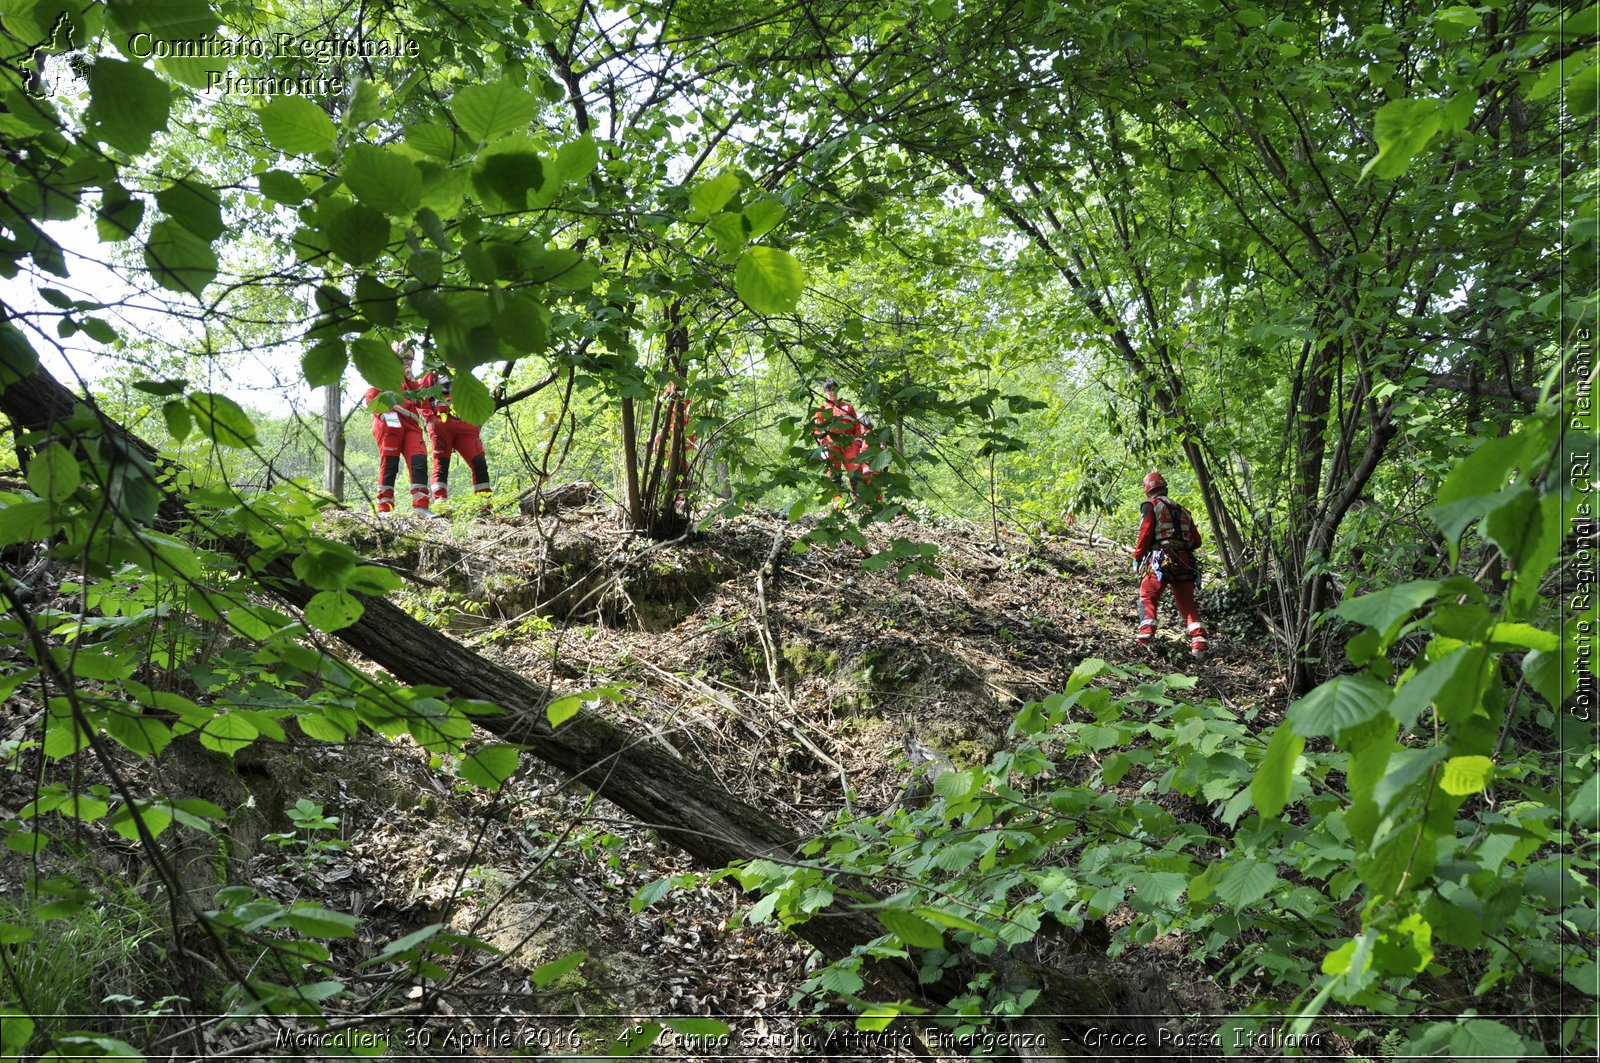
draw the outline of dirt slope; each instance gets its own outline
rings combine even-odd
[[[863,529],[866,546],[796,547],[805,529],[772,517],[740,517],[678,542],[648,545],[617,530],[611,513],[593,507],[543,515],[452,522],[330,514],[326,530],[415,577],[401,597],[407,608],[489,656],[566,694],[628,683],[625,699],[605,710],[684,757],[710,766],[726,788],[807,832],[849,803],[869,814],[889,808],[908,776],[903,740],[911,735],[963,767],[1001,748],[1010,719],[1024,704],[1058,690],[1078,662],[1093,655],[1127,665],[1146,661],[1133,649],[1133,579],[1122,552],[1068,540],[987,542],[983,530],[902,523]],[[170,754],[191,758],[180,771],[226,807],[244,807],[225,877],[284,900],[310,899],[364,916],[360,937],[339,945],[339,960],[372,959],[391,938],[437,921],[490,942],[500,953],[466,955],[440,998],[420,1000],[440,1015],[415,1027],[492,1055],[536,1027],[547,1051],[564,1055],[616,1036],[636,1018],[678,1013],[730,1015],[762,1042],[818,1051],[787,1002],[811,963],[808,949],[764,926],[738,926],[742,899],[731,885],[701,886],[634,914],[628,900],[646,883],[687,869],[678,855],[653,843],[649,830],[528,761],[496,797],[455,780],[453,760],[368,736],[336,748],[293,735],[289,747],[259,743],[238,755],[236,773],[199,749]],[[1195,673],[1200,693],[1261,702],[1274,675],[1257,634],[1212,615],[1214,658],[1201,667],[1188,662],[1175,614],[1163,613],[1162,667]],[[313,802],[338,821],[339,844],[308,850],[271,841],[296,799]],[[917,571],[867,570],[862,562],[898,539],[939,548]],[[207,1033],[210,1050],[247,1052],[271,1042],[279,1026],[263,1018],[252,1027]],[[1172,970],[1175,995],[1186,1011],[1210,1011],[1223,1003],[1199,971]],[[588,958],[550,985],[529,972],[576,950]],[[22,736],[37,718],[22,697],[8,703],[4,730]],[[138,861],[124,846],[101,862]],[[25,797],[13,774],[6,807]],[[530,1026],[530,1013],[563,1016]]]

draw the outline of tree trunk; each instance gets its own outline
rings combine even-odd
[[[473,719],[476,724],[523,749],[619,806],[708,869],[755,859],[800,860],[798,834],[725,790],[714,777],[663,749],[660,742],[585,710],[554,728],[544,715],[552,691],[475,654],[447,636],[419,622],[383,597],[359,596],[364,608],[361,618],[332,635],[406,683],[436,685],[456,696],[492,702],[499,711]],[[1046,990],[1032,1010],[1040,1013],[1082,1017],[1080,1021],[1051,1024],[1052,1036],[1065,1039],[1079,1025],[1146,1033],[1152,1017],[1127,1013],[1119,1003],[1150,998],[1149,990],[1108,975],[1067,980],[1047,969],[1031,968],[1032,984]],[[0,410],[21,428],[69,433],[63,426],[82,402],[41,369],[0,391]],[[946,1003],[965,992],[965,980],[978,968],[970,962],[935,985],[920,985],[914,962],[888,957],[864,967],[874,996]],[[885,929],[875,916],[858,908],[839,907],[794,927],[794,932],[830,958],[840,958],[880,937]],[[258,547],[246,536],[236,536],[212,544],[239,559],[242,571],[255,572],[262,587],[292,606],[303,608],[317,592],[294,575],[292,554],[284,553],[262,564]],[[158,480],[161,520],[173,527],[192,518],[186,502]],[[153,450],[119,425],[102,417],[101,428],[156,468],[161,462]]]
[[[326,387],[323,418],[324,466],[324,490],[337,501],[342,502],[344,498],[344,473],[345,435],[342,411],[342,383],[342,379]]]

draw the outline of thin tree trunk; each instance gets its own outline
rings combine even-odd
[[[342,412],[342,379],[326,387],[323,417],[324,469],[324,490],[338,502],[344,501],[345,443],[344,422]]]

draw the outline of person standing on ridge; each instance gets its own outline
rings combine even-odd
[[[488,496],[492,491],[485,449],[481,439],[481,426],[464,420],[452,412],[451,403],[451,378],[437,370],[429,370],[418,382],[418,388],[433,390],[434,394],[423,401],[422,410],[432,452],[432,471],[431,494],[433,502],[448,499],[448,476],[452,451],[460,455],[472,470],[474,494]]]
[[[1141,505],[1141,524],[1132,556],[1136,562],[1148,562],[1148,568],[1139,586],[1139,623],[1137,642],[1141,648],[1150,649],[1157,624],[1158,606],[1163,590],[1170,584],[1179,611],[1187,625],[1192,657],[1202,661],[1209,652],[1207,634],[1199,612],[1196,596],[1198,573],[1194,552],[1201,544],[1201,535],[1189,511],[1166,496],[1167,484],[1159,471],[1152,471],[1142,479],[1147,501]]]
[[[394,510],[395,489],[401,457],[406,459],[410,477],[413,510],[423,514],[429,514],[430,501],[427,480],[427,462],[423,437],[422,415],[424,402],[411,397],[406,397],[386,411],[373,413],[372,432],[378,447],[380,471],[376,503],[378,513],[388,513]],[[394,351],[403,366],[402,396],[408,396],[424,386],[411,375],[416,350],[410,341],[394,344]],[[370,408],[381,392],[379,388],[368,387],[363,402]]]
[[[855,491],[855,461],[864,447],[862,425],[854,407],[848,402],[839,398],[837,380],[830,378],[823,383],[824,402],[813,414],[813,433],[820,447],[820,454],[827,467],[829,480],[838,486],[844,486],[847,476],[853,495]]]

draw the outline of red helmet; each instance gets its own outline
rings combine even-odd
[[[1165,491],[1168,486],[1162,475],[1159,471],[1152,471],[1144,477],[1142,482],[1146,494],[1156,491]]]

